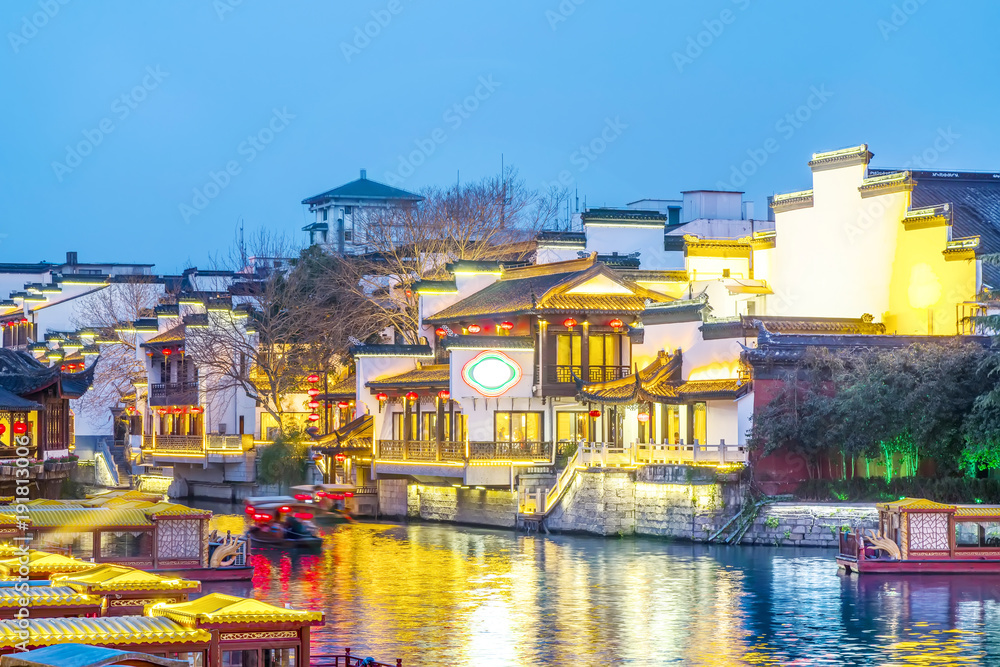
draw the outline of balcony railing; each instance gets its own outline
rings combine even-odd
[[[155,435],[152,449],[155,452],[166,451],[186,453],[201,453],[204,448],[204,437],[200,435]]]
[[[631,368],[626,365],[593,365],[584,367],[579,365],[553,365],[548,367],[546,375],[549,382],[560,384],[573,382],[575,376],[580,378],[587,382],[606,382],[623,378],[631,375]]]
[[[509,463],[513,461],[551,461],[553,443],[535,442],[469,442],[467,447],[465,442],[457,441],[422,441],[378,440],[377,445],[378,459],[385,461],[404,461],[425,462],[431,464],[439,462],[469,464],[480,464],[496,462],[498,464]]]
[[[178,382],[176,383],[151,383],[149,389],[149,405],[154,406],[183,405],[197,405],[199,396],[199,382]]]
[[[667,463],[673,464],[696,463],[724,464],[747,463],[747,454],[746,447],[738,444],[728,444],[723,441],[716,444],[650,444],[638,443],[634,445],[634,457],[636,463],[644,464]]]

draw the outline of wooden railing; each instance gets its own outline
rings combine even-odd
[[[209,452],[222,452],[226,453],[241,452],[245,451],[251,448],[252,444],[252,436],[248,435],[213,435],[206,436],[206,447]]]
[[[199,388],[198,382],[177,382],[173,383],[151,383],[149,387],[149,402],[151,406],[174,405],[194,405],[198,404]]]
[[[313,654],[310,658],[309,664],[313,667],[402,667],[402,659],[396,659],[395,663],[386,663],[375,661],[369,662],[367,658],[361,658],[351,655],[351,648],[346,648],[344,654],[339,655],[333,654]]]
[[[378,459],[385,461],[409,461],[433,463],[442,462],[467,464],[472,463],[480,464],[497,462],[497,464],[528,460],[535,461],[552,461],[553,444],[543,442],[474,442],[448,441],[424,441],[378,440],[377,445]]]
[[[606,365],[602,366],[589,366],[587,375],[589,382],[606,382],[623,378],[631,375],[631,370],[629,366],[613,365]]]
[[[570,383],[574,382],[574,374],[578,377],[582,377],[582,367],[571,365],[555,365],[548,367],[548,378],[550,382],[557,383]]]
[[[153,450],[158,451],[165,450],[181,452],[201,452],[203,449],[203,436],[199,435],[155,435]]]

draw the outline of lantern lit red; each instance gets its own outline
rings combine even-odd
[[[442,390],[438,392],[438,397],[442,400],[448,400],[450,397],[450,392],[447,390]]]
[[[343,463],[346,459],[346,455],[342,453],[339,453],[335,455],[335,460],[339,463]]]
[[[639,413],[637,416],[638,421],[643,423],[648,422],[649,418],[649,414],[642,412],[644,413]]]
[[[384,392],[380,392],[375,395],[376,399],[380,402],[386,401],[388,398],[387,394],[383,393]]]
[[[318,388],[310,388],[307,390],[307,394],[312,397],[319,395],[320,391]]]
[[[590,417],[595,419],[600,417],[601,415],[601,411],[596,409],[590,411],[589,414]]]
[[[406,398],[409,400],[414,401],[418,400],[419,396],[416,392],[411,391],[406,394]]]
[[[155,411],[160,415],[164,415],[167,414],[168,410],[164,408],[159,408]]]
[[[349,403],[345,401],[341,401],[336,405],[341,409],[346,409],[349,407]]]
[[[309,374],[311,375],[307,376],[306,381],[310,383],[315,383],[319,382],[320,378],[318,375],[314,374]]]
[[[0,436],[2,436],[6,431],[6,427],[4,424],[0,424]]]
[[[610,326],[615,329],[619,329],[623,327],[624,323],[621,319],[616,317],[609,322]]]
[[[311,414],[306,418],[310,421],[314,422],[319,420],[321,415],[314,413]]]
[[[189,412],[193,414],[200,414],[204,412],[204,408],[196,406],[194,407],[189,408]]]
[[[19,435],[25,434],[27,431],[27,424],[22,421],[15,421],[13,424],[13,433]]]
[[[440,327],[435,330],[435,334],[439,337],[444,338],[447,334],[447,330],[441,327]]]
[[[319,408],[320,404],[318,401],[313,400],[308,402],[308,407],[315,410],[315,409]]]
[[[482,329],[483,328],[479,325],[474,323],[468,326],[467,329],[470,333],[475,334],[479,333]]]
[[[172,350],[169,348],[164,348],[161,353],[165,356],[169,356],[172,354]]]
[[[514,325],[511,321],[505,321],[500,323],[499,327],[505,331],[509,331],[513,329]]]
[[[28,319],[26,318],[21,318],[20,322],[23,324],[27,323],[28,321]]]
[[[411,289],[407,288],[405,291],[405,294],[407,298],[408,298],[412,297],[413,293]]]
[[[152,350],[147,350],[146,352],[146,356],[152,357],[153,355],[153,354]]]
[[[571,330],[577,325],[577,321],[571,317],[564,320],[563,324],[566,328]]]

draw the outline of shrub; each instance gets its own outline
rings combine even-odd
[[[798,499],[825,502],[887,502],[906,497],[920,497],[939,502],[952,503],[967,503],[980,502],[990,504],[1000,504],[1000,480],[981,478],[955,477],[927,478],[915,477],[894,478],[888,482],[882,478],[858,478],[851,480],[807,480],[800,484],[795,494]]]

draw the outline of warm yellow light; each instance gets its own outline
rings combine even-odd
[[[942,284],[928,263],[921,263],[912,266],[908,291],[909,302],[912,308],[929,308],[940,300],[942,293]]]
[[[708,380],[731,379],[739,377],[739,360],[726,361],[716,362],[701,366],[692,370],[689,376],[688,380]]]

